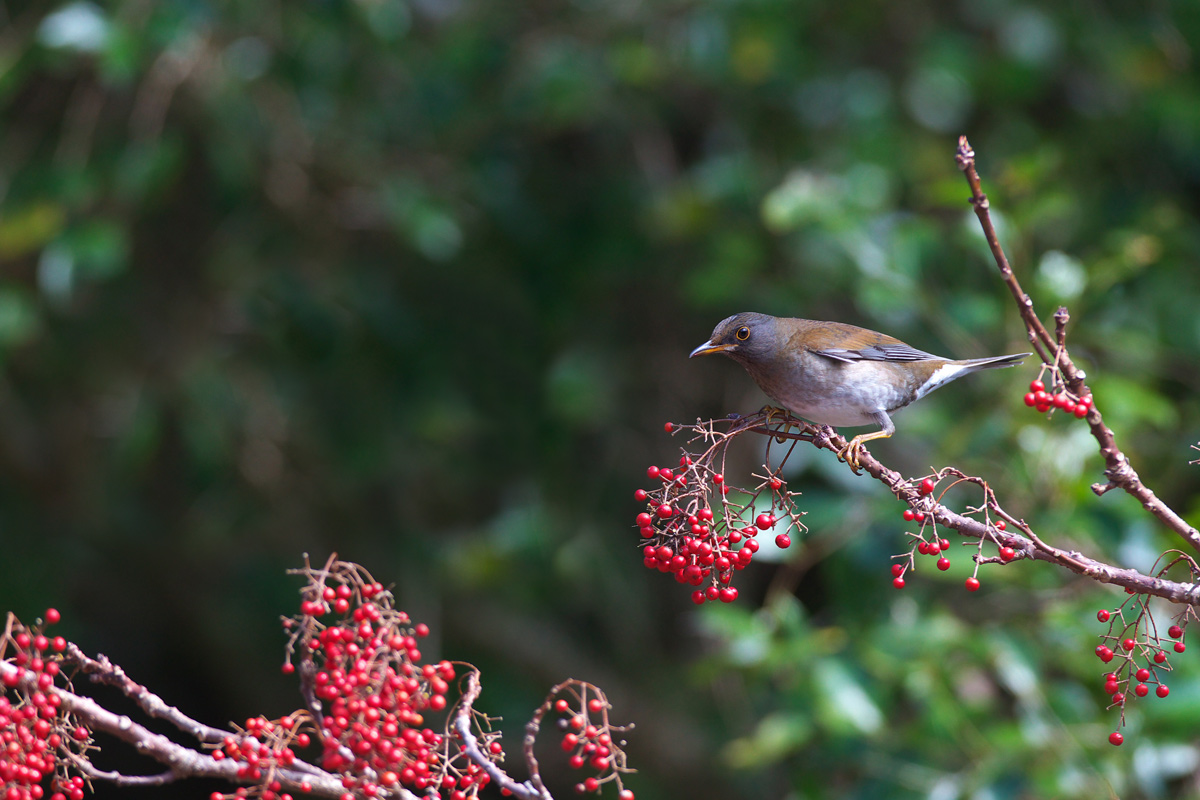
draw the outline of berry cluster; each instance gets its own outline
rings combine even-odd
[[[978,553],[972,557],[975,565],[974,573],[964,581],[966,589],[971,592],[978,591],[981,585],[977,576],[980,564],[998,562],[1007,563],[1017,558],[1018,552],[1006,543],[1003,534],[1007,526],[1004,519],[991,520],[986,512],[989,507],[997,509],[990,489],[978,479],[968,477],[953,468],[946,468],[933,474],[910,482],[916,488],[917,496],[903,512],[904,522],[918,522],[919,528],[916,533],[908,532],[910,547],[906,552],[893,556],[894,562],[891,566],[893,585],[899,590],[906,585],[905,576],[909,569],[915,568],[918,555],[928,555],[935,559],[939,571],[947,571],[952,564],[946,554],[951,541],[938,535],[934,513],[937,502],[933,496],[939,482],[948,477],[956,479],[949,486],[964,482],[982,485],[989,501],[983,507],[968,509],[967,516],[983,512],[990,533],[978,541]],[[983,556],[983,548],[988,541],[996,544],[997,556]]]
[[[623,741],[615,740],[613,735],[626,729],[610,725],[607,715],[610,706],[603,694],[589,684],[571,681],[561,687],[572,698],[558,697],[552,707],[560,716],[556,723],[563,734],[560,744],[562,751],[569,754],[569,764],[572,769],[593,769],[599,774],[585,778],[574,786],[577,793],[597,793],[605,783],[616,781],[619,800],[634,800],[634,793],[621,785],[621,774],[631,771],[626,767]],[[594,696],[588,698],[589,689]]]
[[[84,753],[90,747],[90,732],[62,710],[60,697],[53,686],[60,677],[61,655],[68,645],[62,636],[48,638],[43,631],[45,626],[57,623],[61,616],[53,607],[45,612],[43,624],[27,628],[10,615],[6,630],[0,634],[0,655],[5,656],[0,668],[0,796],[6,800],[39,800],[45,796],[48,782],[51,800],[82,800],[85,783],[81,775],[68,775],[72,758]]]
[[[1066,414],[1073,415],[1078,418],[1082,418],[1086,416],[1093,403],[1092,395],[1077,396],[1068,390],[1055,372],[1051,390],[1047,391],[1046,385],[1040,378],[1032,381],[1029,386],[1030,390],[1024,397],[1024,402],[1026,406],[1034,408],[1041,413],[1046,413],[1054,409],[1060,409]]]
[[[1150,620],[1149,609],[1144,598],[1138,597],[1130,610],[1134,611],[1133,618],[1127,622],[1125,615],[1130,600],[1115,610],[1102,609],[1097,612],[1097,620],[1110,626],[1108,632],[1101,638],[1105,641],[1094,649],[1097,657],[1107,665],[1117,661],[1117,667],[1103,675],[1103,689],[1110,697],[1109,708],[1119,708],[1121,717],[1119,726],[1124,724],[1124,715],[1127,704],[1135,698],[1145,698],[1153,686],[1156,697],[1166,698],[1170,692],[1160,673],[1171,669],[1164,643],[1157,634],[1147,632],[1145,623]],[[1167,631],[1175,653],[1185,653],[1184,628],[1178,624],[1172,624]],[[1118,730],[1109,735],[1109,742],[1114,745],[1123,744],[1124,736]]]
[[[284,623],[292,632],[285,672],[292,671],[291,655],[297,653],[312,677],[311,707],[323,707],[324,714],[311,723],[322,748],[321,767],[341,775],[347,797],[373,797],[397,787],[459,800],[474,798],[490,779],[480,766],[451,746],[451,738],[426,726],[425,714],[446,710],[449,682],[456,678],[455,666],[446,661],[424,665],[417,641],[430,632],[424,624],[413,625],[406,613],[395,610],[391,593],[354,563],[334,562],[325,568],[300,570],[310,581],[302,591],[301,613]],[[252,777],[271,777],[266,765],[284,766],[290,757],[289,744],[306,745],[307,735],[295,714],[275,723],[255,719],[247,724],[248,741],[227,743],[221,753],[246,761]],[[503,754],[494,731],[480,731],[484,752],[489,760],[500,760]],[[332,613],[338,618],[324,621]]]
[[[754,475],[761,481],[751,491],[730,486],[719,466],[724,463],[727,447],[736,435],[754,430],[750,425],[720,433],[711,422],[694,425],[665,424],[665,431],[688,430],[706,446],[700,453],[682,453],[677,468],[649,466],[646,476],[655,483],[648,489],[637,488],[633,498],[647,507],[634,519],[643,541],[643,563],[647,568],[674,575],[677,582],[693,586],[692,599],[697,605],[716,600],[732,603],[739,591],[731,585],[733,574],[749,565],[760,548],[759,532],[775,529],[774,544],[781,549],[791,546],[790,530],[805,531],[793,498],[799,493],[788,491],[780,472],[785,456],[778,466],[764,465],[764,475]],[[771,510],[754,513],[764,505]],[[782,531],[776,526],[785,521]]]

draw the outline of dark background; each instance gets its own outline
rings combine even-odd
[[[1193,654],[1176,658],[1170,699],[1132,703],[1120,750],[1105,742],[1118,716],[1103,709],[1095,611],[1125,597],[1042,564],[985,569],[979,594],[965,594],[969,549],[945,575],[925,567],[901,593],[890,586],[889,556],[905,549],[901,509],[878,484],[852,478],[828,453],[800,450],[792,480],[810,524],[782,567],[758,562],[740,576],[740,602],[697,610],[674,581],[643,569],[632,522],[645,467],[679,457],[661,423],[759,408],[764,399],[733,363],[685,358],[721,318],[741,310],[842,320],[886,331],[920,348],[961,358],[1025,350],[1022,328],[985,249],[952,156],[959,133],[971,137],[1009,256],[1044,314],[1069,304],[1072,352],[1090,373],[1099,406],[1145,480],[1195,524],[1200,430],[1197,189],[1200,182],[1200,7],[1190,3],[1034,2],[476,2],[472,0],[150,2],[0,4],[0,606],[28,620],[57,605],[63,632],[209,724],[288,712],[299,700],[284,676],[278,616],[294,611],[299,583],[284,570],[335,551],[395,585],[401,606],[435,630],[426,655],[474,661],[486,676],[481,708],[501,716],[512,743],[550,685],[568,676],[599,682],[637,729],[630,738],[631,786],[640,798],[1185,797],[1197,792],[1199,687]],[[1020,403],[1033,365],[960,381],[899,415],[897,437],[871,449],[911,476],[948,463],[988,476],[1004,503],[1055,543],[1142,570],[1175,541],[1125,496],[1092,497],[1101,464],[1082,422],[1041,418]],[[213,787],[186,783],[162,793],[125,789],[121,797],[206,797]],[[552,789],[572,794],[559,758],[546,758]],[[134,768],[112,744],[97,763]],[[746,447],[742,475],[763,456]]]

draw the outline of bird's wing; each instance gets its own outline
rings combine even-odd
[[[932,360],[938,360],[938,356],[916,349],[902,342],[897,341],[873,344],[859,349],[853,349],[831,348],[812,351],[818,355],[847,363],[859,361],[876,361],[909,362]]]

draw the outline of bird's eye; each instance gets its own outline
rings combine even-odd
[[[742,341],[746,341],[750,335],[750,331],[748,327],[743,326],[738,329],[735,334],[737,340]]]

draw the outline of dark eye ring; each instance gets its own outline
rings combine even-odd
[[[740,341],[744,341],[748,339],[750,335],[750,331],[748,327],[743,326],[738,329],[735,334],[736,338]]]

